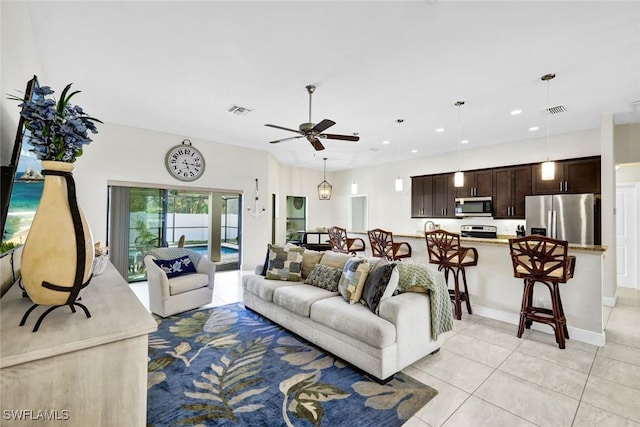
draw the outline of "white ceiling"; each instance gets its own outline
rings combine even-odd
[[[338,170],[457,150],[459,113],[462,139],[470,139],[461,150],[546,136],[547,116],[542,113],[547,104],[547,85],[539,79],[545,73],[557,73],[549,86],[550,105],[566,105],[567,112],[550,116],[550,134],[597,128],[603,114],[634,112],[633,102],[640,100],[640,2],[571,2],[331,1],[259,1],[61,2],[29,2],[42,68],[41,82],[58,90],[71,81],[82,93],[73,99],[92,115],[104,121],[270,151],[281,163],[322,169],[322,157],[328,157],[327,170]],[[307,83],[318,86],[313,98],[313,123],[328,117],[338,123],[328,133],[359,133],[360,143],[323,140],[327,150],[316,153],[304,138],[272,145],[268,141],[296,135],[264,126],[267,122],[294,129],[308,118]],[[241,117],[226,111],[233,104],[254,110]],[[459,111],[453,104],[461,99],[467,103]],[[514,108],[524,110],[519,116],[509,115]],[[541,127],[536,133],[527,130],[532,126]]]

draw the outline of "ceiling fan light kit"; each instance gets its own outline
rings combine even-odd
[[[315,91],[316,87],[313,85],[307,85],[306,88],[309,95],[309,119],[307,123],[300,124],[298,130],[293,129],[271,124],[265,124],[265,126],[297,133],[300,135],[271,141],[272,144],[305,137],[317,152],[326,149],[319,139],[329,139],[355,142],[359,141],[359,136],[353,135],[327,134],[323,132],[330,127],[336,124],[333,120],[325,119],[317,124],[313,123],[311,115],[312,107],[312,95]]]

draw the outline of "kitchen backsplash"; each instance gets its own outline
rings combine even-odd
[[[510,220],[502,219],[498,220],[491,218],[486,218],[477,217],[479,218],[468,217],[470,218],[459,219],[447,218],[425,219],[414,219],[415,228],[414,233],[421,235],[424,233],[425,222],[429,221],[438,224],[440,228],[452,232],[460,232],[460,227],[463,225],[488,225],[497,226],[497,235],[516,235],[516,230],[519,225],[525,226],[525,219],[515,220]]]

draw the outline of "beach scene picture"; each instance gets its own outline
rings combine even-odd
[[[29,230],[39,204],[44,184],[44,178],[41,173],[41,164],[32,151],[29,151],[33,148],[30,143],[24,142],[22,147],[15,177],[4,231],[2,240],[14,243],[20,245],[25,243]]]

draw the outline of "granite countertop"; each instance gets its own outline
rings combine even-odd
[[[461,237],[461,241],[481,244],[494,245],[509,245],[509,238],[515,238],[515,235],[498,235],[498,238],[485,238],[465,237]],[[592,245],[576,244],[570,243],[568,247],[569,250],[587,251],[594,252],[603,252],[607,250],[607,246],[599,245]],[[424,239],[424,235],[420,234],[415,234],[393,233],[394,237],[407,238]],[[357,232],[353,231],[349,233],[357,234],[361,233],[367,235],[366,231],[362,232]]]

